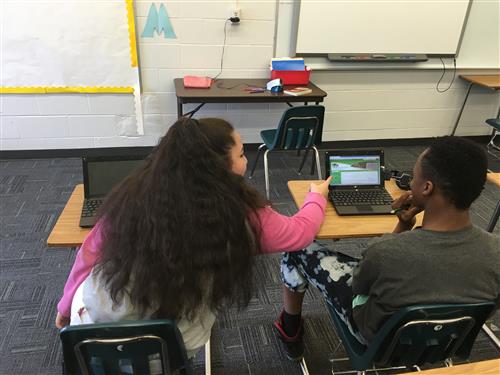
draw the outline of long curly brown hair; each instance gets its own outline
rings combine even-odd
[[[246,183],[243,177],[232,172],[229,151],[234,144],[233,127],[223,119],[207,118],[198,120],[183,118],[172,125],[143,167],[131,175],[112,191],[101,211],[104,233],[101,259],[96,270],[105,281],[114,303],[118,303],[125,293],[129,293],[132,304],[143,314],[154,310],[153,317],[177,319],[182,317],[193,318],[200,306],[207,306],[214,311],[230,304],[236,304],[241,308],[248,304],[252,291],[252,269],[255,254],[259,252],[259,227],[249,225],[248,216],[256,217],[254,212],[267,204],[260,194]]]

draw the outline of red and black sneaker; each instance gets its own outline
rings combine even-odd
[[[304,352],[303,337],[303,319],[301,319],[298,329],[296,333],[293,337],[288,336],[283,329],[282,322],[283,310],[279,316],[277,320],[274,322],[273,326],[279,339],[281,343],[281,346],[285,353],[288,359],[294,361],[301,361],[303,357]]]

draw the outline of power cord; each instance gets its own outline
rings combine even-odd
[[[453,76],[451,81],[449,85],[446,89],[442,90],[439,87],[440,84],[446,72],[446,66],[442,58],[440,57],[441,62],[443,67],[443,71],[441,76],[439,80],[436,85],[436,91],[439,93],[443,93],[449,90],[451,87],[455,79],[456,75],[456,58],[453,58]]]
[[[230,18],[225,20],[224,29],[224,37],[223,46],[220,63],[220,69],[218,73],[215,77],[211,77],[214,81],[219,77],[222,72],[223,66],[223,62],[225,50],[226,41],[227,33],[227,28],[228,22],[235,22]],[[239,23],[239,18],[238,21]]]

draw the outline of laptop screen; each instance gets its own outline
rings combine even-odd
[[[333,176],[330,185],[333,186],[348,186],[379,185],[381,182],[381,162],[380,155],[335,155],[329,154],[329,161],[330,175]]]
[[[87,186],[88,198],[104,196],[111,191],[114,186],[120,182],[136,168],[144,163],[144,159],[139,159],[135,160],[87,160]]]

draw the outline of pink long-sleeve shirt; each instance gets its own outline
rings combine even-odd
[[[257,211],[258,220],[251,219],[252,224],[261,223],[260,240],[262,253],[289,252],[300,250],[312,243],[324,219],[326,200],[321,194],[309,192],[306,197],[304,204],[296,214],[290,217],[280,214],[268,206]],[[103,232],[102,223],[97,223],[84,240],[78,252],[64,289],[63,295],[57,306],[58,311],[62,316],[70,317],[72,300],[78,287],[83,283],[95,265],[99,258],[103,240]]]

